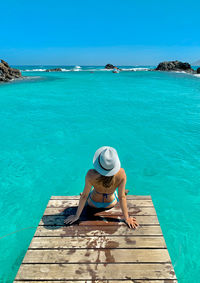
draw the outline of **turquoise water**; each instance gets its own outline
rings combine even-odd
[[[151,194],[154,202],[170,254],[179,282],[198,282],[200,266],[199,254],[200,250],[200,124],[200,78],[191,75],[176,73],[146,72],[145,71],[113,73],[100,71],[92,72],[66,72],[57,73],[33,72],[23,72],[33,79],[0,85],[0,188],[0,282],[12,282],[18,269],[49,199],[51,195],[70,195],[79,194],[83,188],[84,182],[84,176],[88,169],[92,167],[92,160],[95,150],[102,145],[110,145],[117,149],[121,162],[127,173],[127,186],[131,194]]]

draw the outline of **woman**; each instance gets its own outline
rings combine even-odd
[[[136,228],[138,225],[135,218],[129,217],[127,206],[125,191],[126,179],[126,175],[124,170],[121,166],[119,158],[117,152],[113,147],[105,146],[98,149],[95,153],[93,160],[94,169],[89,170],[86,175],[85,180],[85,185],[83,193],[81,195],[76,215],[71,215],[66,218],[64,222],[66,224],[71,224],[78,220],[86,203],[91,207],[102,208],[110,208],[114,207],[117,202],[119,197],[119,201],[125,221],[130,228]],[[116,190],[118,187],[118,197],[116,191]],[[92,186],[94,188],[91,190]]]

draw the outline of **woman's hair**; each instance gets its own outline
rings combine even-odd
[[[99,175],[96,180],[97,180],[97,182],[102,184],[103,186],[108,188],[113,184],[114,176],[107,176]]]

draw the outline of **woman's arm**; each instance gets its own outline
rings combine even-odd
[[[139,225],[138,224],[135,218],[129,217],[127,205],[127,202],[125,193],[126,179],[126,175],[124,170],[122,168],[122,180],[118,187],[118,195],[120,206],[122,210],[123,216],[124,214],[124,219],[127,224],[129,227],[130,228],[135,228]]]
[[[85,178],[85,185],[82,195],[81,193],[79,204],[75,215],[71,215],[67,217],[64,221],[65,224],[71,224],[79,219],[80,216],[84,207],[89,194],[90,190],[92,186],[91,182],[90,184],[90,180],[89,176],[90,176],[89,170]]]

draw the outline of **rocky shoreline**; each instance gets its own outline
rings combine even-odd
[[[20,70],[12,68],[8,65],[8,63],[3,60],[1,60],[0,67],[0,82],[8,82],[14,79],[17,79],[22,77]]]
[[[196,74],[200,75],[200,68],[197,68],[197,70],[194,70],[188,62],[182,62],[177,60],[175,61],[164,61],[159,63],[156,68],[152,69],[150,69],[146,68],[145,71],[153,71],[172,72],[184,72],[190,74]],[[0,83],[3,82],[8,82],[12,80],[22,78],[22,75],[19,69],[11,68],[7,62],[3,60],[1,60],[0,65]],[[121,71],[136,71],[137,68],[128,69],[128,70],[125,69],[121,69],[111,64],[107,64],[104,68],[108,70],[112,70],[114,73],[114,70]],[[56,67],[58,68],[46,69],[45,72],[61,72],[64,70],[63,69]]]
[[[174,72],[181,71],[179,72],[184,72],[192,74],[200,74],[200,68],[199,68],[196,70],[192,69],[191,65],[187,62],[183,62],[176,60],[174,61],[164,61],[158,64],[156,68],[152,69],[148,69],[148,71],[161,71]],[[107,64],[105,67],[105,69],[109,69],[112,70],[115,68],[116,68],[121,71],[123,71],[122,70],[115,66],[111,64]],[[132,71],[134,71],[133,69]]]

